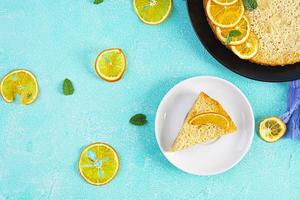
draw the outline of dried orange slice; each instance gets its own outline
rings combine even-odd
[[[220,5],[231,5],[237,2],[239,0],[213,0],[214,2]]]
[[[251,29],[250,24],[248,17],[244,16],[243,17],[240,21],[235,27],[231,28],[224,28],[216,27],[216,34],[219,40],[221,40],[224,44],[231,31],[236,30],[240,32],[241,33],[240,35],[236,37],[232,37],[230,42],[229,45],[238,45],[244,43],[248,38],[250,34]]]
[[[286,130],[286,125],[280,118],[276,117],[271,117],[264,119],[261,123],[260,121],[259,129],[259,133],[262,139],[268,142],[274,142],[278,140],[285,134]]]
[[[126,59],[124,54],[122,50],[118,48],[115,48],[111,49],[107,49],[101,52],[98,56],[95,63],[95,69],[98,76],[104,80],[109,82],[113,82],[117,81],[121,79],[125,71],[126,67]]]
[[[202,113],[192,118],[189,122],[189,124],[197,126],[200,126],[206,124],[213,124],[225,130],[227,130],[228,129],[230,125],[230,121],[224,116],[218,113],[210,112],[208,113]]]
[[[154,25],[159,24],[166,20],[170,13],[171,13],[172,7],[172,0],[133,0],[133,6],[137,15],[141,21],[142,21],[147,24]]]
[[[206,5],[206,11],[208,16],[212,23],[222,28],[230,28],[236,26],[238,23],[242,18],[244,13],[244,6],[242,0],[239,0],[235,3],[231,5],[220,5],[216,3],[212,0],[208,0],[208,1]]]
[[[258,39],[257,39],[255,34],[251,32],[247,40],[243,43],[239,45],[232,46],[231,48],[234,53],[242,59],[250,59],[256,55],[258,51],[259,43]]]
[[[78,164],[79,171],[82,177],[89,183],[93,185],[97,185],[98,186],[106,184],[112,180],[116,176],[119,169],[119,158],[117,153],[110,145],[103,143],[98,142],[87,146],[82,152]]]
[[[39,91],[38,87],[38,83],[34,75],[30,72],[26,70],[14,70],[9,73],[3,78],[1,82],[0,87],[1,94],[4,100],[8,103],[10,103],[14,101],[17,95],[20,95],[20,102],[23,104],[28,105],[32,103],[36,100]]]

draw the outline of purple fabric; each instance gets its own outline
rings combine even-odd
[[[300,106],[299,108],[300,102],[300,80],[296,80],[296,81],[289,82],[288,96],[287,107],[288,111],[281,116],[282,120],[287,124],[288,128],[287,132],[286,137],[293,139],[300,139]]]

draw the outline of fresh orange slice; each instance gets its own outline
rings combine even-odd
[[[38,87],[38,83],[34,75],[30,72],[26,70],[14,70],[7,74],[2,80],[0,86],[1,95],[6,102],[9,103],[13,102],[17,96],[18,95],[20,95],[20,102],[23,104],[28,105],[32,103],[36,100],[39,91]]]
[[[229,45],[238,45],[244,43],[248,38],[250,34],[251,26],[250,28],[250,23],[248,17],[244,15],[242,19],[240,21],[235,27],[231,28],[224,28],[216,27],[216,34],[219,40],[225,43],[225,42],[230,34],[231,31],[236,30],[240,32],[241,33],[240,35],[236,37],[232,37],[230,42]]]
[[[261,123],[260,121],[259,129],[259,133],[262,139],[268,142],[274,142],[278,140],[285,134],[286,130],[286,125],[280,118],[276,117],[271,117],[264,119]]]
[[[122,50],[118,48],[114,48],[112,49],[108,49],[101,52],[98,56],[95,63],[95,69],[98,76],[104,80],[109,82],[113,82],[117,81],[121,79],[125,71],[126,67],[126,59],[124,54]]]
[[[214,2],[220,5],[231,5],[237,2],[239,0],[213,0]]]
[[[256,55],[258,51],[259,43],[258,39],[257,39],[255,34],[251,32],[247,40],[243,43],[239,45],[232,46],[231,48],[234,53],[242,59],[250,59]]]
[[[235,3],[231,5],[220,5],[211,0],[208,0],[207,4],[206,5],[206,11],[208,16],[212,23],[222,28],[230,28],[236,26],[241,19],[242,19],[244,12],[244,6],[242,0],[239,0]]]
[[[85,148],[82,152],[78,164],[78,168],[81,175],[87,182],[93,185],[97,185],[98,186],[106,184],[112,180],[116,176],[119,169],[119,158],[117,153],[110,145],[103,143],[98,142],[90,145]]]
[[[172,0],[133,0],[133,6],[137,15],[141,21],[142,21],[147,24],[154,25],[159,24],[166,20],[170,14],[172,9]]]
[[[229,128],[230,124],[230,122],[225,116],[218,113],[210,112],[206,113],[202,113],[198,115],[197,115],[191,119],[190,118],[189,124],[197,126],[200,126],[206,124],[213,124],[225,130],[226,130]]]

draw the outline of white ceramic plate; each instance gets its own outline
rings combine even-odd
[[[254,118],[251,106],[244,94],[238,88],[228,81],[215,77],[202,76],[204,77],[196,77],[185,80],[173,87],[165,96],[159,106],[156,114],[155,129],[157,142],[164,156],[176,167],[188,173],[196,175],[215,175],[226,171],[234,166],[245,156],[251,145],[254,133]],[[223,136],[217,140],[203,144],[196,145],[183,151],[174,152],[168,152],[176,137],[180,129],[187,114],[191,108],[194,102],[201,91],[206,93],[213,98],[219,101],[234,121],[238,129],[236,133]]]

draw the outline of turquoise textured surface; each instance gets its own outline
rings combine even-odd
[[[250,80],[235,74],[221,65],[209,54],[198,40],[190,23],[185,1],[175,0],[172,14],[166,22],[158,26],[148,26],[139,21],[133,10],[131,0],[105,0],[101,5],[94,5],[90,0],[60,0],[44,1],[30,0],[22,1],[0,0],[0,76],[2,77],[11,70],[17,68],[27,68],[39,78],[40,94],[38,100],[30,106],[23,106],[16,103],[10,104],[0,101],[0,199],[141,199],[145,200],[168,199],[188,200],[192,199],[223,200],[281,199],[292,200],[300,199],[300,150],[299,141],[283,139],[271,145],[261,140],[256,133],[250,151],[238,165],[224,174],[208,177],[200,177],[187,174],[178,170],[168,162],[160,151],[156,142],[154,130],[155,112],[163,96],[174,85],[184,79],[201,75],[214,75],[230,81],[235,84],[245,93],[252,105],[257,123],[263,117],[270,115],[279,115],[285,111],[287,88],[287,83],[266,83]],[[87,145],[97,141],[107,142],[117,149],[121,159],[121,167],[118,175],[109,185],[98,187],[87,184],[80,176],[77,170],[77,163],[81,150]],[[113,47],[122,48],[127,56],[128,67],[122,80],[113,84],[105,82],[98,78],[93,69],[93,63],[98,53],[104,49]],[[148,115],[149,123],[143,127],[136,127],[129,124],[130,117],[139,111]],[[61,91],[62,83],[65,78],[72,79],[76,92],[71,96],[64,96]]]

